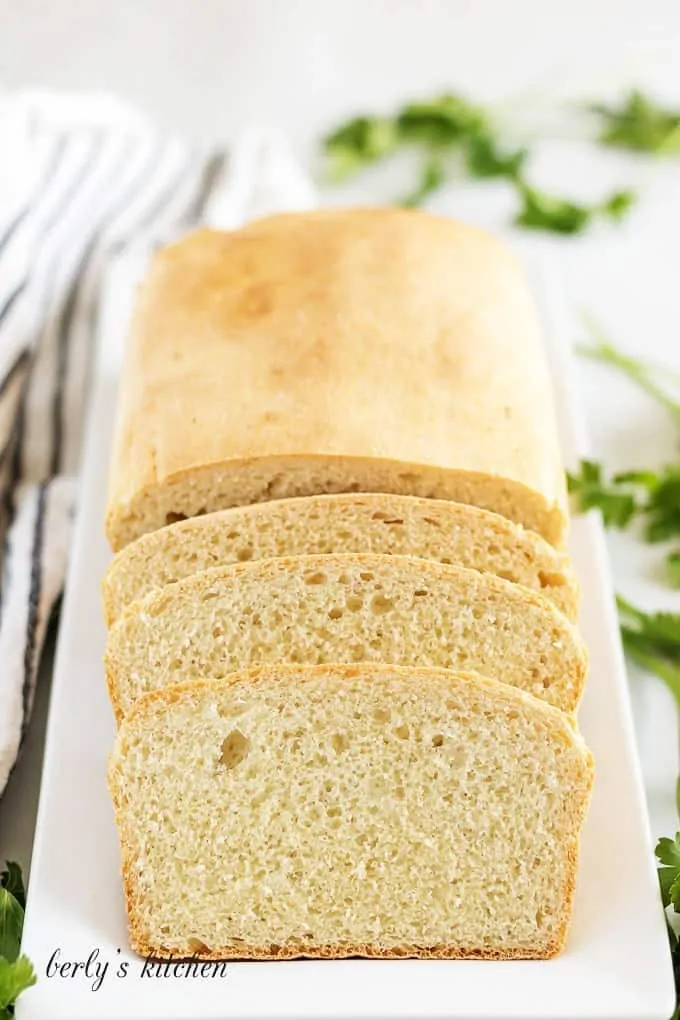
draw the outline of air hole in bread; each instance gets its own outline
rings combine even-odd
[[[488,554],[492,556],[496,556],[500,554],[501,551],[499,546],[495,544],[490,544],[487,548]]]
[[[342,609],[338,607],[332,607],[328,613],[328,617],[332,620],[336,620],[342,618],[344,614]]]
[[[211,953],[211,948],[200,940],[195,938],[188,938],[188,947],[191,955],[201,955]]]
[[[391,717],[391,713],[389,709],[383,709],[379,708],[374,711],[374,717],[375,721],[381,723],[385,723],[389,722]]]
[[[382,615],[387,613],[394,609],[394,605],[393,600],[381,594],[376,594],[372,599],[370,604],[372,613],[375,615]]]
[[[432,739],[432,746],[437,748],[442,746],[444,741],[443,735],[437,733]]]
[[[187,516],[185,514],[174,512],[167,512],[165,520],[167,525],[179,522],[187,519]]]
[[[368,582],[374,580],[374,575],[369,572],[361,572],[359,576],[363,581]]]
[[[410,735],[409,728],[407,724],[401,724],[395,728],[395,734],[399,739],[404,740],[408,740]]]
[[[250,748],[250,741],[238,730],[233,730],[222,742],[220,755],[217,763],[229,769],[233,769],[241,763],[248,755]]]
[[[427,589],[416,589],[414,592],[414,596],[419,597],[427,596],[429,593]]]
[[[333,734],[331,738],[331,744],[336,753],[340,754],[346,750],[349,745],[347,738],[342,734]]]
[[[450,565],[453,561],[448,557],[442,557],[440,560],[441,563],[446,565]]]
[[[506,570],[504,571],[498,571],[497,576],[501,578],[511,582],[516,583],[518,579],[515,574],[511,571]]]
[[[352,662],[361,662],[366,660],[366,650],[364,644],[355,644],[350,647],[350,657]]]
[[[167,598],[159,598],[151,602],[152,603],[145,609],[146,615],[153,617],[160,615],[164,612],[168,604]]]
[[[217,705],[217,714],[222,718],[232,718],[236,716],[244,714],[248,709],[248,704],[236,702],[229,705]]]
[[[566,579],[563,574],[540,571],[538,573],[539,584],[542,588],[549,587],[560,587],[566,585]]]
[[[474,619],[478,620],[482,619],[485,615],[485,609],[481,606],[474,606],[472,609],[472,615]]]
[[[316,585],[325,584],[327,581],[327,575],[320,571],[309,573],[307,573],[304,578],[306,584],[311,585]]]
[[[427,523],[437,528],[441,527],[440,523],[438,520],[428,517],[424,517],[423,520]]]
[[[237,558],[239,562],[245,562],[251,560],[253,556],[253,551],[252,547],[244,547],[246,548],[239,549],[237,553]]]
[[[345,585],[351,584],[351,579],[348,574],[342,573],[338,578],[338,583]]]
[[[361,610],[363,606],[363,597],[356,595],[349,595],[346,600],[346,606],[349,611],[353,612],[357,612]]]

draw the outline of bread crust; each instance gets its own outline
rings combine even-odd
[[[498,514],[468,504],[383,493],[331,494],[285,499],[223,510],[177,522],[144,535],[121,550],[112,560],[101,584],[106,626],[111,627],[127,605],[156,589],[189,574],[168,574],[174,566],[176,554],[181,558],[190,544],[194,551],[191,574],[206,568],[196,565],[196,551],[206,547],[214,554],[207,566],[229,565],[235,560],[215,560],[214,551],[221,542],[228,547],[228,536],[237,530],[241,546],[254,537],[256,546],[259,539],[258,528],[265,524],[269,533],[278,530],[283,537],[289,536],[292,521],[296,532],[292,541],[311,544],[319,526],[334,527],[334,552],[371,552],[370,542],[385,535],[385,525],[375,521],[376,514],[398,519],[409,528],[430,530],[433,545],[448,556],[451,563],[473,567],[456,559],[456,539],[450,536],[462,530],[473,538],[483,534],[499,545],[516,572],[515,580],[541,592],[558,606],[572,622],[578,613],[579,588],[566,554],[559,552],[539,535]],[[361,548],[342,536],[347,521],[362,525],[365,546]],[[405,548],[392,550],[389,555],[407,554],[437,561],[437,557],[420,546],[409,552]],[[280,555],[317,554],[314,548],[300,548]],[[268,555],[261,553],[255,557],[258,561]]]
[[[275,680],[304,683],[313,681],[320,675],[346,679],[388,671],[421,684],[423,676],[445,677],[452,682],[462,679],[492,693],[499,703],[533,710],[551,720],[562,739],[581,750],[581,797],[573,799],[565,835],[566,877],[561,896],[562,914],[551,939],[535,950],[524,947],[497,949],[473,947],[407,945],[384,947],[368,944],[310,947],[295,944],[233,947],[200,947],[190,956],[178,949],[154,943],[143,929],[137,915],[135,888],[131,865],[132,849],[124,837],[125,821],[117,781],[116,755],[121,733],[109,761],[108,779],[121,845],[121,871],[131,948],[141,956],[154,959],[249,960],[277,960],[303,958],[338,959],[356,957],[383,959],[409,958],[430,959],[482,959],[491,960],[550,959],[560,954],[566,945],[571,923],[577,876],[580,832],[591,795],[594,779],[593,757],[573,723],[563,712],[525,692],[477,674],[424,667],[387,666],[378,664],[301,666],[276,665],[259,667],[232,674],[217,681],[196,681],[175,684],[143,696],[134,704],[123,723],[125,729],[139,723],[145,726],[152,725],[154,717],[182,698],[195,699],[215,684],[224,688],[254,686]]]
[[[388,491],[468,502],[502,513],[562,546],[567,528],[566,493],[548,376],[535,311],[520,267],[500,242],[478,229],[415,210],[365,208],[276,215],[233,232],[199,231],[157,253],[140,292],[121,389],[109,489],[107,533],[114,550],[177,517],[281,497],[343,491]]]

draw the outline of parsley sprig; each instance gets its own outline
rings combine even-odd
[[[646,469],[625,471],[606,479],[602,466],[588,459],[580,463],[579,471],[568,475],[568,486],[579,511],[600,508],[606,527],[624,528],[634,519],[642,521],[644,538],[651,544],[680,538],[680,461],[673,462],[656,471]],[[622,353],[607,340],[599,327],[591,320],[586,320],[595,342],[578,350],[586,356],[611,366],[622,372],[665,408],[680,425],[680,379],[677,375]],[[673,586],[680,587],[680,548],[666,555],[667,578]],[[672,393],[668,383],[679,395]]]
[[[664,680],[680,705],[680,614],[667,612],[647,613],[636,607],[619,595],[616,601],[619,609],[622,636],[625,650],[640,666],[651,671]]]
[[[28,988],[36,983],[36,976],[32,965],[26,956],[20,955],[21,938],[23,927],[25,903],[25,893],[20,868],[15,862],[7,862],[6,868],[0,875],[0,1020],[11,1020],[14,1015],[14,1005],[19,995]]]
[[[631,90],[618,105],[597,104],[590,106],[590,110],[599,118],[601,128],[598,140],[604,145],[659,155],[670,155],[680,153],[680,110],[671,110],[659,104],[639,90]]]
[[[663,906],[666,911],[671,906],[674,913],[680,913],[680,832],[677,832],[673,840],[665,837],[659,839],[655,849],[655,854],[660,866],[657,871]],[[673,964],[676,989],[680,987],[680,942],[667,915],[667,927]],[[680,1002],[676,1007],[671,1020],[677,1020],[680,1015]]]
[[[610,527],[625,527],[634,517],[641,516],[645,521],[644,534],[649,542],[680,536],[680,462],[668,466],[659,472],[645,470],[622,473],[606,480],[601,464],[583,460],[578,474],[569,476],[569,488],[580,510],[598,507],[602,512],[605,524]],[[646,612],[617,595],[621,633],[625,651],[632,660],[664,681],[680,708],[680,614],[669,612]],[[662,405],[680,424],[680,402],[667,388],[668,381],[678,383],[678,379],[667,372],[663,373],[665,385],[661,383],[661,372],[655,367],[624,354],[612,345],[593,322],[588,321],[595,342],[580,349],[581,353],[611,366],[622,372]],[[654,851],[659,862],[658,875],[663,906],[667,913],[666,919],[674,973],[677,1001],[672,1020],[680,1020],[680,942],[668,916],[669,908],[680,914],[680,831],[673,839],[661,838]],[[667,557],[669,581],[680,587],[680,549]],[[680,814],[680,778],[676,785],[676,800]]]
[[[509,143],[497,119],[490,110],[458,94],[446,93],[433,98],[407,104],[391,116],[358,116],[338,127],[323,139],[329,181],[338,183],[404,149],[416,149],[421,155],[421,168],[417,185],[398,203],[407,206],[418,206],[456,172],[464,172],[476,179],[503,178],[510,182],[518,193],[519,207],[514,223],[527,228],[545,230],[567,235],[580,233],[593,221],[599,219],[620,220],[635,202],[633,191],[618,191],[591,206],[576,203],[541,191],[529,183],[525,173],[529,150]]]

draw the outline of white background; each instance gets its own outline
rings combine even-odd
[[[631,184],[641,189],[642,199],[623,227],[599,227],[582,239],[531,236],[530,243],[557,260],[575,319],[582,308],[597,316],[620,347],[680,368],[680,159],[662,164],[604,152],[583,141],[592,125],[575,110],[575,101],[616,97],[635,83],[680,106],[680,4],[675,0],[255,0],[49,0],[0,0],[0,88],[32,86],[112,91],[138,104],[167,129],[180,131],[200,141],[228,141],[252,121],[276,123],[286,130],[300,158],[314,168],[318,136],[340,119],[356,112],[390,111],[400,101],[452,88],[502,107],[508,119],[553,140],[539,144],[530,170],[537,184],[578,197],[597,198],[611,188]],[[677,453],[678,434],[662,411],[609,371],[584,363],[580,376],[594,453],[614,469],[659,463]],[[673,794],[678,763],[674,703],[658,681],[631,670],[631,683],[654,834],[670,833],[676,823]],[[28,745],[0,807],[0,861],[10,855],[28,866],[50,669],[45,667]],[[637,602],[680,609],[680,595],[663,588],[658,567],[663,551],[642,549],[633,538],[615,536],[610,545],[618,589]],[[457,183],[435,200],[433,207],[504,230],[512,207],[512,196],[503,185]],[[325,194],[326,201],[390,200],[408,176],[408,166],[368,175],[345,190]]]

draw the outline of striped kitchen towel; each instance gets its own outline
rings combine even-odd
[[[307,208],[314,204],[312,187],[292,160],[280,135],[265,129],[251,129],[228,153],[189,145],[184,139],[160,135],[137,111],[107,96],[79,97],[29,92],[0,98],[0,382],[0,540],[4,549],[0,593],[0,795],[14,766],[30,717],[41,650],[48,623],[62,589],[77,488],[77,476],[98,298],[109,259],[130,244],[155,246],[198,224],[235,227],[252,217],[283,209]]]

